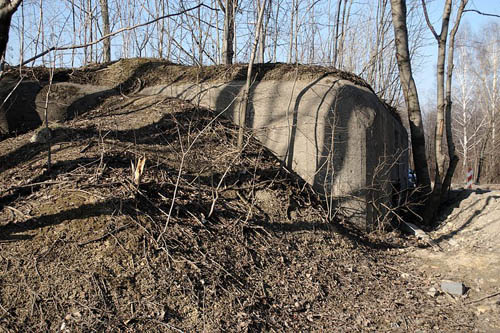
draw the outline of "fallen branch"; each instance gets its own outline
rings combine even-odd
[[[483,297],[476,300],[473,300],[466,303],[464,304],[469,305],[475,303],[477,303],[490,298],[500,295],[500,292],[495,292],[495,293],[487,295]]]
[[[25,218],[31,219],[33,217],[29,215],[28,215],[13,207],[7,205],[7,206],[4,207],[7,208],[14,212],[15,213],[17,213]]]
[[[62,180],[58,181],[50,180],[49,181],[45,181],[33,183],[29,183],[24,185],[20,185],[12,186],[5,190],[5,192],[11,191],[12,190],[26,188],[35,186],[48,185],[62,184],[71,183],[71,181],[66,181]]]
[[[133,224],[129,223],[124,225],[123,225],[114,229],[115,230],[110,231],[107,233],[99,237],[88,240],[87,241],[78,243],[78,246],[83,246],[93,242],[97,242],[103,240],[117,232],[124,230],[128,228]]]

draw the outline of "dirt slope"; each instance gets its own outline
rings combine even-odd
[[[469,299],[465,303],[470,304],[479,316],[483,331],[500,332],[500,185],[492,186],[485,185],[476,187],[472,190],[458,190],[454,192],[455,198],[443,213],[441,217],[442,221],[440,227],[430,234],[442,250],[437,251],[433,248],[422,249],[412,253],[421,265],[420,269],[428,273],[437,280],[442,279],[450,279],[464,283],[468,289],[467,295]]]
[[[466,305],[467,299],[428,296],[428,290],[437,280],[426,270],[417,270],[410,254],[418,244],[396,233],[363,236],[343,220],[327,222],[325,209],[309,186],[283,168],[271,154],[249,138],[241,155],[234,146],[235,128],[214,113],[177,100],[119,94],[105,99],[102,104],[69,122],[53,125],[52,152],[52,170],[46,170],[47,145],[28,141],[32,133],[0,141],[0,332],[81,331],[138,332],[289,332],[418,331],[469,332],[482,329],[475,305]],[[144,156],[148,159],[140,186],[133,185],[131,165]]]

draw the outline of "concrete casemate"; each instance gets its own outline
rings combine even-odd
[[[391,207],[398,199],[397,193],[406,188],[408,169],[408,150],[407,133],[397,115],[387,109],[370,89],[333,75],[326,74],[316,79],[280,80],[265,80],[254,82],[250,92],[246,126],[262,144],[272,151],[287,167],[295,172],[325,196],[332,214],[338,209],[362,228],[373,229],[377,222],[386,217],[387,210],[384,206]],[[245,81],[231,81],[224,83],[175,83],[148,87],[140,91],[142,95],[159,95],[181,98],[215,110],[228,117],[238,124]]]
[[[31,80],[25,80],[21,81],[8,79],[1,81],[0,94],[3,98],[4,102],[0,107],[0,134],[15,133],[22,133],[39,127],[43,122],[45,118],[45,112],[47,112],[48,121],[64,121],[73,118],[90,110],[97,105],[98,105],[103,98],[119,93],[111,87],[84,84],[86,85],[67,82],[57,82],[51,85]]]

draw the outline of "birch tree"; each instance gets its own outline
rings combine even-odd
[[[467,43],[471,38],[471,33],[469,29],[462,30],[459,35],[460,46],[457,46],[456,80],[457,84],[455,88],[454,97],[453,127],[455,139],[458,142],[457,151],[461,159],[462,178],[465,179],[469,168],[475,165],[474,161],[476,158],[475,153],[476,147],[480,146],[480,138],[484,128],[486,118],[481,113],[477,101],[477,93],[478,85],[474,75],[476,65],[473,61],[473,53],[471,48]]]
[[[500,119],[500,84],[499,80],[500,76],[500,25],[497,23],[492,23],[481,35],[483,36],[475,48],[474,56],[478,61],[479,65],[475,70],[475,79],[479,86],[479,91],[477,95],[486,120],[486,129],[480,145],[476,176],[476,182],[478,183],[484,170],[488,155],[493,164],[497,164],[494,157],[498,150],[498,128]]]

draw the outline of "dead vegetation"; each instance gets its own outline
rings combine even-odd
[[[296,176],[286,171],[274,157],[248,136],[241,156],[234,145],[235,128],[212,112],[177,100],[126,98],[120,95],[107,98],[99,107],[72,121],[53,127],[51,172],[45,170],[45,145],[30,142],[28,134],[0,142],[0,331],[139,331],[150,332],[233,331],[252,332],[432,330],[449,331],[474,330],[475,316],[465,309],[459,300],[429,297],[426,292],[432,283],[421,273],[408,273],[409,265],[401,254],[407,241],[395,233],[382,236],[360,234],[345,221],[327,222],[325,210],[314,191]],[[131,161],[136,165],[141,156],[148,159],[138,187],[134,182]]]
[[[54,82],[68,82],[106,86],[114,86],[121,83],[126,88],[135,83],[136,78],[140,78],[145,86],[160,84],[180,83],[225,82],[238,80],[246,81],[247,64],[243,64],[208,66],[188,66],[176,64],[165,60],[142,58],[133,58],[131,59],[123,59],[107,64],[95,64],[76,69],[57,68],[54,74]],[[366,87],[370,87],[363,79],[351,73],[332,68],[313,65],[299,65],[279,63],[254,64],[254,74],[256,80],[293,80],[297,79],[312,80],[316,79],[327,73]],[[50,71],[45,67],[25,67],[20,70],[16,68],[11,68],[5,73],[6,78],[17,78],[20,74],[28,79],[33,79],[41,81],[48,81]]]

